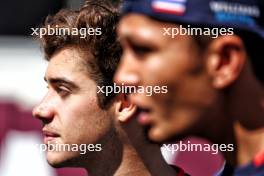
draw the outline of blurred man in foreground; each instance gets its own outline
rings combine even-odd
[[[127,101],[123,94],[116,95],[111,92],[108,96],[102,93],[98,93],[98,87],[109,86],[113,85],[112,79],[121,54],[121,48],[116,39],[115,31],[119,16],[118,10],[110,4],[104,1],[87,1],[84,7],[79,11],[62,10],[52,17],[47,17],[44,27],[39,30],[42,45],[46,58],[49,62],[45,76],[45,80],[48,85],[48,92],[40,104],[33,111],[33,115],[43,122],[44,143],[47,145],[47,159],[50,165],[54,167],[82,167],[86,169],[91,176],[130,175],[150,176],[151,175],[184,175],[181,169],[167,165],[160,152],[159,146],[148,142],[144,135],[144,131],[138,127],[137,123],[132,122],[128,125],[122,127],[118,121],[128,118],[135,113],[135,107]]]
[[[262,67],[263,69],[264,29],[263,5],[258,1],[221,1],[205,0],[201,1],[193,0],[177,0],[173,1],[167,0],[125,0],[123,8],[124,15],[119,24],[118,32],[123,50],[123,54],[120,65],[115,76],[116,82],[127,86],[168,86],[168,92],[155,94],[148,96],[144,94],[136,93],[130,95],[130,100],[139,107],[137,118],[140,123],[147,127],[149,138],[157,142],[180,140],[190,135],[203,137],[216,144],[233,144],[235,149],[223,153],[227,163],[222,175],[264,175],[264,110],[263,106],[264,96]]]

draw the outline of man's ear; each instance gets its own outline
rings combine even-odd
[[[246,54],[243,42],[241,38],[235,35],[231,35],[233,36],[222,36],[216,39],[215,39],[210,43],[209,48],[207,63],[207,67],[210,75],[212,76],[213,80],[213,86],[218,89],[221,89],[226,87],[233,83],[238,77],[240,74],[245,64],[246,56]]]
[[[136,110],[136,106],[130,102],[127,96],[128,95],[122,94],[120,94],[118,98],[118,101],[116,105],[116,109],[115,112],[117,115],[118,120],[122,122],[126,122],[135,114]]]

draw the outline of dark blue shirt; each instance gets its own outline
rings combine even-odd
[[[227,164],[225,166],[223,170],[219,175],[220,176],[264,176],[264,164],[260,165],[261,166],[257,166],[252,162],[248,164],[247,165],[235,168],[232,167]]]

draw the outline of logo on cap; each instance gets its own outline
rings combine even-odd
[[[169,14],[182,15],[183,15],[186,10],[186,4],[187,0],[153,0],[152,3],[152,9],[156,12]]]
[[[226,22],[237,23],[241,24],[254,25],[256,24],[256,19],[260,17],[260,10],[257,6],[244,4],[238,3],[227,2],[221,1],[213,1],[211,2],[210,3],[210,9],[215,13],[215,17],[217,21]]]

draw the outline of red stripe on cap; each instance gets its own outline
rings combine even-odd
[[[158,8],[154,8],[152,9],[156,12],[170,14],[174,14],[179,16],[184,14],[184,11],[179,11],[164,9]]]
[[[155,12],[165,13],[170,14],[181,15],[185,12],[186,8],[186,7],[184,3],[180,3],[175,1],[176,2],[171,1],[167,1],[157,0],[152,2],[152,7]]]

